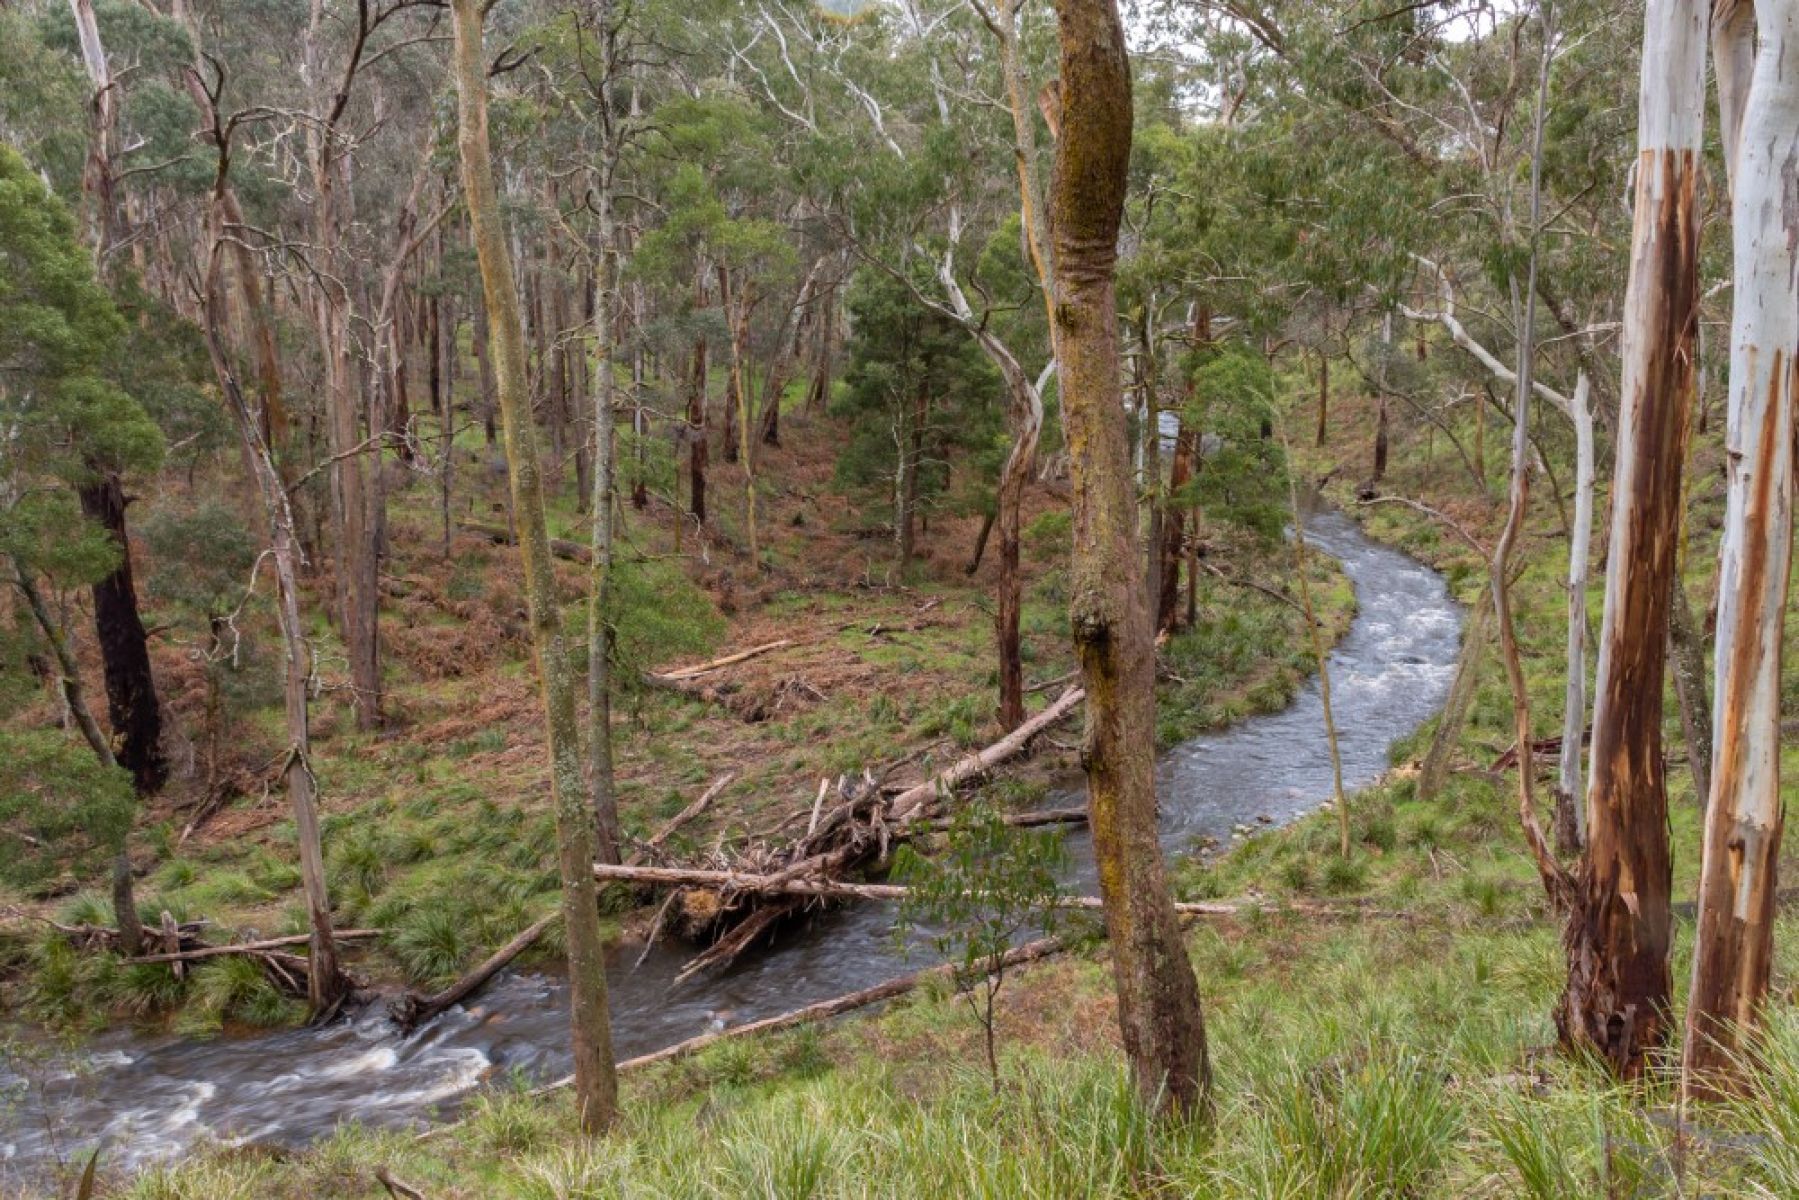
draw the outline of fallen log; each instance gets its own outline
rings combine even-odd
[[[995,767],[1024,752],[1036,737],[1064,719],[1084,700],[1084,690],[1073,686],[1042,711],[990,746],[965,758],[926,782],[899,794],[889,804],[890,816],[901,821],[909,819],[923,808],[958,787],[984,776]]]
[[[506,526],[464,519],[460,524],[460,529],[483,537],[494,544],[515,545],[515,539],[511,531]],[[591,564],[591,549],[584,544],[566,539],[552,538],[550,542],[551,551],[555,556],[584,564]]]
[[[1532,740],[1533,755],[1549,755],[1559,753],[1564,743],[1562,734],[1556,734]],[[1488,769],[1494,772],[1507,771],[1518,765],[1518,748],[1515,740],[1507,749],[1496,758]],[[1590,728],[1582,732],[1582,746],[1590,745],[1591,733]]]
[[[122,961],[128,965],[163,963],[182,963],[215,957],[233,955],[247,955],[260,956],[269,951],[291,946],[306,945],[310,939],[309,934],[299,934],[243,943],[200,946],[175,952],[165,952],[128,958]],[[334,940],[353,940],[383,936],[388,931],[380,929],[352,929],[333,931]]]
[[[660,679],[667,681],[689,680],[794,644],[791,639],[780,639],[692,666],[656,673]]]
[[[1089,819],[1088,809],[1084,806],[1040,810],[1006,814],[1000,818],[1004,825],[1015,828],[1031,828],[1059,824],[1085,824]],[[952,818],[940,817],[932,819],[928,824],[930,828],[937,830],[950,828],[953,823]]]
[[[768,1018],[702,1034],[667,1047],[618,1062],[617,1069],[623,1072],[688,1057],[723,1041],[777,1031],[830,1018],[904,995],[933,979],[954,978],[959,964],[947,964],[923,969],[862,989]],[[1007,951],[1001,962],[1008,968],[1046,958],[1067,949],[1062,939],[1052,937],[1033,941]],[[572,1075],[535,1089],[532,1095],[542,1095],[571,1085]]]
[[[1084,699],[1084,692],[1076,686],[1000,740],[961,759],[933,777],[890,798],[866,771],[858,781],[840,780],[841,802],[808,823],[808,831],[780,850],[753,850],[743,861],[774,885],[798,879],[833,880],[887,856],[893,842],[908,835],[910,825],[935,817],[944,800],[956,790],[984,776],[1003,763],[1025,752],[1036,738],[1072,713]],[[685,966],[677,982],[712,966],[728,964],[815,898],[803,893],[783,892],[772,886],[753,892],[737,891],[732,898],[750,897],[748,906],[716,905],[710,915],[712,924],[731,922],[731,927]]]
[[[858,883],[812,878],[785,879],[730,871],[664,867],[635,867],[595,864],[593,873],[599,881],[625,881],[670,886],[700,887],[728,893],[786,895],[824,899],[904,901],[912,890],[903,885]],[[1370,910],[1356,907],[1346,908],[1287,901],[1250,900],[1225,902],[1180,902],[1173,905],[1178,915],[1232,917],[1255,911],[1279,909],[1315,916],[1367,916]],[[1095,896],[1059,896],[1054,907],[1079,910],[1101,910],[1104,902]]]
[[[472,970],[447,988],[431,995],[409,992],[389,1003],[389,1015],[402,1029],[409,1032],[474,994],[496,974],[539,938],[561,915],[560,908],[552,911],[521,931]]]

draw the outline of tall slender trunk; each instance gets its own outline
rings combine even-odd
[[[1074,545],[1071,572],[1071,626],[1087,696],[1088,714],[1084,753],[1094,845],[1118,999],[1122,1040],[1140,1096],[1164,1111],[1192,1112],[1208,1105],[1210,1071],[1198,990],[1172,905],[1157,833],[1154,775],[1154,658],[1135,538],[1135,510],[1120,384],[1114,281],[1118,230],[1127,186],[1132,127],[1131,80],[1123,29],[1113,0],[1057,0],[1063,123],[1057,146],[1049,215],[1054,247],[1056,343],[1074,489]]]
[[[1169,517],[1169,499],[1161,467],[1161,442],[1158,370],[1156,360],[1157,347],[1153,335],[1154,293],[1145,304],[1139,331],[1138,371],[1142,398],[1142,434],[1143,490],[1149,505],[1146,535],[1144,539],[1145,591],[1151,602],[1150,618],[1153,630],[1160,631],[1158,600],[1162,593],[1163,528]]]
[[[1799,66],[1786,62],[1786,50],[1799,48],[1799,0],[1763,0],[1756,4],[1758,43],[1734,161],[1732,210],[1734,275],[1729,397],[1727,415],[1727,502],[1720,557],[1714,766],[1707,812],[1683,1077],[1684,1089],[1703,1096],[1728,1091],[1738,1082],[1740,1040],[1757,1022],[1769,988],[1784,806],[1780,791],[1780,713],[1784,620],[1789,590],[1792,526],[1794,385],[1799,366],[1799,213],[1793,208],[1799,170]]]
[[[102,765],[109,768],[120,765],[86,702],[79,667],[64,635],[26,567],[15,558],[12,562],[15,586],[19,589],[55,659],[62,698],[65,709]],[[142,952],[143,931],[134,896],[133,870],[128,851],[129,827],[120,838],[111,869],[112,900],[120,936],[120,949],[129,957]]]
[[[614,310],[615,306],[614,219],[611,164],[605,164],[590,194],[597,216],[591,307],[594,342],[592,381],[593,467],[590,512],[592,522],[591,571],[588,620],[589,776],[598,860],[615,865],[620,861],[620,829],[615,782],[611,730],[611,659],[614,645],[612,599],[614,557],[615,465]],[[600,21],[601,37],[607,37],[610,21]]]
[[[689,471],[690,482],[689,511],[697,525],[703,528],[707,523],[706,484],[709,449],[706,430],[708,376],[706,339],[697,338],[693,348],[689,381],[687,421],[686,434],[690,442]]]
[[[1599,640],[1587,802],[1587,846],[1576,872],[1565,940],[1568,983],[1555,1015],[1563,1044],[1592,1051],[1627,1079],[1639,1075],[1668,1032],[1670,999],[1671,871],[1661,730],[1670,589],[1673,582],[1681,473],[1693,396],[1698,287],[1699,207],[1696,200],[1703,125],[1707,4],[1702,0],[1648,0],[1644,25],[1632,248],[1622,333],[1623,372],[1603,620]]]
[[[486,73],[479,0],[455,0],[452,6],[459,121],[458,142],[462,176],[490,320],[491,341],[533,636],[545,707],[570,983],[575,1092],[584,1130],[602,1133],[616,1119],[617,1083],[610,1036],[603,949],[593,872],[593,823],[583,785],[573,680],[557,604],[536,441],[524,380],[525,348],[512,265],[495,190],[487,130]]]
[[[1023,495],[1033,470],[1043,421],[1043,405],[1040,388],[1027,378],[1015,358],[992,338],[985,338],[989,355],[1001,364],[1011,398],[1010,411],[1015,440],[1002,469],[995,500],[998,541],[999,578],[996,583],[995,628],[999,662],[999,724],[1006,730],[1015,728],[1024,721],[1024,692],[1021,641],[1022,586],[1020,568]]]
[[[491,357],[489,333],[489,319],[485,301],[474,305],[472,336],[473,347],[477,362],[481,406],[480,410],[486,444],[491,449],[497,441],[497,411],[495,373]]]
[[[727,361],[726,384],[723,408],[722,440],[723,462],[734,463],[740,459],[738,423],[743,399],[739,391],[742,381],[737,365],[739,358],[737,315],[732,306],[733,286],[736,282],[727,268],[721,265],[717,269],[721,308],[726,322],[729,357]]]
[[[749,573],[754,576],[760,573],[760,550],[757,514],[757,489],[749,386],[746,374],[750,315],[754,305],[752,280],[730,273],[721,268],[719,274],[721,303],[727,316],[730,329],[726,435],[727,445],[735,448],[736,453],[727,456],[727,461],[740,461],[744,474],[744,531],[747,544]]]
[[[295,824],[309,928],[308,999],[315,1018],[332,1012],[348,988],[338,964],[310,758],[308,692],[309,666],[305,630],[300,611],[298,572],[299,555],[293,512],[255,412],[242,392],[225,346],[219,309],[222,305],[220,256],[226,219],[215,187],[207,271],[202,296],[202,326],[210,361],[248,454],[269,527],[277,593],[276,615],[282,641],[284,672],[284,707],[288,742],[282,771]],[[229,149],[221,146],[221,160]]]
[[[1569,414],[1576,432],[1575,509],[1571,526],[1567,580],[1566,664],[1562,734],[1556,793],[1556,835],[1559,848],[1568,856],[1578,851],[1586,836],[1582,786],[1582,747],[1586,726],[1586,679],[1587,591],[1593,511],[1595,460],[1592,414],[1589,405],[1589,376],[1582,370],[1570,400]]]
[[[1198,399],[1196,377],[1189,374],[1184,405],[1178,415],[1178,426],[1167,488],[1168,496],[1162,529],[1161,562],[1156,599],[1156,627],[1158,632],[1170,631],[1180,623],[1179,590],[1180,564],[1186,533],[1187,507],[1180,494],[1190,483],[1196,470],[1199,433],[1193,409]],[[1210,307],[1202,303],[1193,307],[1191,339],[1196,351],[1211,344]]]
[[[1328,357],[1321,348],[1319,354],[1319,380],[1315,442],[1315,446],[1323,446],[1327,443],[1330,390]]]

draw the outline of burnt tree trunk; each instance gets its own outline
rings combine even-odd
[[[103,472],[78,491],[84,514],[104,529],[119,551],[118,566],[92,586],[96,635],[103,663],[114,757],[131,775],[140,796],[155,793],[167,781],[168,767],[161,745],[162,717],[148,651],[146,631],[138,608],[126,522],[126,498],[117,473]]]

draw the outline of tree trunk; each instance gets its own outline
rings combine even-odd
[[[1011,412],[1014,429],[1014,443],[1003,466],[995,502],[998,537],[999,578],[996,583],[995,628],[999,662],[999,698],[998,719],[1003,730],[1015,729],[1024,719],[1024,691],[1021,643],[1022,582],[1020,568],[1023,494],[1032,472],[1043,421],[1043,407],[1040,393],[1018,368],[1006,375],[1012,395]]]
[[[686,434],[690,442],[690,487],[689,510],[697,525],[703,528],[707,521],[706,496],[706,479],[709,449],[706,432],[707,346],[703,337],[696,340],[692,354]]]
[[[161,746],[162,718],[148,651],[146,631],[138,609],[126,523],[126,499],[120,478],[113,472],[104,472],[78,490],[83,513],[105,530],[120,554],[117,568],[92,586],[96,635],[102,657],[110,723],[119,764],[130,773],[140,797],[156,793],[168,778],[168,766]]]
[[[486,73],[479,0],[455,0],[452,7],[459,120],[458,141],[462,175],[490,321],[491,343],[533,634],[545,708],[569,969],[575,1089],[583,1127],[590,1133],[604,1132],[616,1118],[617,1086],[607,1010],[603,949],[593,876],[593,823],[582,779],[573,682],[558,611],[536,443],[524,381],[525,349],[512,266],[494,185],[487,130]]]
[[[1764,0],[1756,5],[1758,45],[1734,160],[1732,216],[1735,267],[1727,428],[1728,490],[1720,560],[1716,666],[1715,758],[1706,823],[1683,1081],[1688,1092],[1714,1096],[1740,1083],[1742,1039],[1757,1024],[1768,990],[1773,954],[1777,872],[1784,818],[1779,776],[1781,675],[1792,534],[1793,390],[1799,363],[1799,212],[1794,212],[1795,159],[1799,157],[1799,69],[1785,63],[1786,50],[1799,48],[1799,0]]]
[[[1150,506],[1144,542],[1145,592],[1155,606],[1151,610],[1152,628],[1159,631],[1159,598],[1162,593],[1163,532],[1170,506],[1161,467],[1160,413],[1156,356],[1157,350],[1152,331],[1155,298],[1153,292],[1147,299],[1139,331],[1138,371],[1141,391],[1142,433],[1142,490]]]
[[[748,354],[749,322],[753,305],[754,281],[733,276],[721,268],[719,273],[721,301],[730,323],[726,440],[737,453],[727,454],[727,461],[740,461],[745,476],[744,511],[744,530],[748,553],[748,570],[752,577],[760,573],[760,549],[757,519],[757,486],[748,382],[745,369]]]
[[[1441,712],[1430,744],[1421,765],[1416,788],[1417,798],[1422,801],[1431,801],[1440,794],[1448,776],[1450,758],[1456,749],[1477,689],[1479,671],[1491,633],[1493,610],[1490,594],[1484,594],[1476,599],[1463,630],[1462,642],[1449,695]]]
[[[1328,358],[1321,348],[1319,355],[1319,383],[1315,445],[1322,447],[1327,443],[1330,388],[1329,390],[1329,369]]]
[[[1578,377],[1568,412],[1576,432],[1575,510],[1571,529],[1567,581],[1566,667],[1562,735],[1556,795],[1555,833],[1559,847],[1566,856],[1576,853],[1586,837],[1582,786],[1582,747],[1586,726],[1586,677],[1587,591],[1593,509],[1595,459],[1592,417],[1588,401],[1589,381],[1584,371]]]
[[[1564,1045],[1592,1051],[1626,1079],[1638,1076],[1667,1035],[1670,1002],[1671,872],[1661,731],[1669,598],[1675,568],[1681,474],[1693,392],[1698,289],[1699,208],[1696,198],[1703,125],[1707,4],[1702,0],[1648,0],[1644,27],[1632,250],[1622,333],[1623,383],[1613,488],[1605,602],[1599,646],[1587,802],[1588,842],[1577,872],[1564,942],[1570,975],[1555,1018]]]
[[[614,561],[615,478],[614,311],[615,298],[613,172],[609,163],[590,192],[590,201],[597,214],[597,246],[593,264],[592,300],[594,341],[592,392],[594,440],[591,502],[592,546],[588,624],[589,774],[598,861],[616,865],[620,860],[620,829],[615,782],[611,730],[611,660],[613,647],[612,576]],[[602,38],[608,34],[610,21],[601,22]]]
[[[727,366],[726,387],[723,406],[722,445],[722,458],[727,464],[739,461],[740,453],[738,425],[740,407],[743,401],[738,390],[742,382],[738,367],[738,341],[736,316],[731,305],[734,281],[728,269],[720,265],[717,269],[721,306],[727,325],[727,346],[730,356]]]
[[[1178,416],[1178,427],[1168,482],[1168,500],[1162,526],[1161,563],[1156,596],[1156,628],[1158,632],[1172,631],[1180,622],[1179,599],[1180,561],[1186,536],[1186,506],[1179,493],[1191,482],[1197,463],[1199,431],[1191,413],[1198,398],[1196,384],[1190,376],[1186,394],[1186,402]],[[1195,304],[1192,321],[1192,343],[1197,350],[1209,346],[1212,339],[1209,307],[1203,304]]]
[[[1114,284],[1117,236],[1128,179],[1132,118],[1130,71],[1121,22],[1113,0],[1057,0],[1063,123],[1057,145],[1049,211],[1055,262],[1055,336],[1073,482],[1074,549],[1071,572],[1071,624],[1089,705],[1084,752],[1094,844],[1119,1004],[1122,1040],[1140,1096],[1163,1111],[1192,1112],[1208,1106],[1210,1071],[1197,983],[1180,936],[1157,835],[1154,775],[1154,655],[1137,555],[1126,424],[1120,391]]]
[[[13,559],[14,582],[23,596],[54,656],[64,707],[103,766],[110,768],[119,765],[109,742],[101,730],[86,702],[78,665],[61,630],[26,567]],[[143,938],[142,925],[135,904],[132,868],[126,844],[129,838],[128,828],[115,853],[111,876],[113,906],[120,935],[120,948],[128,957],[141,953]]]
[[[309,925],[308,1000],[314,1017],[333,1011],[348,987],[338,965],[310,759],[308,700],[309,663],[299,600],[298,556],[292,509],[266,442],[262,439],[260,421],[243,394],[224,344],[218,310],[220,303],[220,249],[227,220],[215,189],[208,268],[202,295],[202,329],[213,369],[247,451],[269,525],[277,592],[276,614],[283,645],[285,718],[288,743],[282,770],[295,825]]]

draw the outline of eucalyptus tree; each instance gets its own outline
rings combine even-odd
[[[869,11],[848,23],[760,4],[740,56],[769,106],[806,136],[796,169],[818,210],[868,270],[880,271],[908,288],[916,302],[966,331],[1003,381],[1012,442],[996,484],[994,529],[998,535],[995,619],[999,675],[998,721],[1008,729],[1024,720],[1024,688],[1019,636],[1022,595],[1019,566],[1022,505],[1044,431],[1045,394],[1055,366],[1048,324],[1051,252],[1043,237],[1038,100],[1053,114],[1048,90],[1036,97],[1033,80],[1048,75],[1039,57],[1047,52],[1042,13],[1002,0],[979,7],[914,3]],[[772,54],[765,67],[755,52]]]
[[[1555,1018],[1565,1043],[1591,1050],[1626,1078],[1640,1074],[1667,1033],[1670,1006],[1671,866],[1661,734],[1663,684],[1683,466],[1694,390],[1699,289],[1699,205],[1708,4],[1691,0],[1649,0],[1644,15],[1633,231],[1622,335],[1623,376],[1587,802],[1588,842],[1573,879],[1565,944],[1569,979]]]
[[[245,112],[226,115],[219,109],[224,80],[201,81],[196,68],[197,93],[205,102],[204,137],[214,151],[215,170],[205,225],[207,235],[197,288],[198,316],[215,379],[236,426],[245,463],[253,479],[267,527],[276,596],[276,618],[282,642],[285,749],[279,767],[295,825],[308,925],[308,1000],[313,1015],[319,1018],[334,1010],[347,990],[347,980],[339,969],[317,806],[316,783],[311,756],[309,693],[315,660],[302,615],[300,569],[303,556],[291,494],[279,471],[267,429],[242,384],[226,338],[224,259],[237,209],[230,185],[235,134],[246,120]]]
[[[11,585],[25,601],[54,657],[65,706],[103,768],[125,767],[143,792],[145,769],[161,769],[160,748],[140,743],[145,731],[128,723],[133,713],[114,710],[112,735],[103,732],[86,705],[66,631],[46,599],[40,578],[52,572],[71,582],[101,584],[121,578],[130,587],[128,560],[110,522],[93,517],[85,500],[97,474],[119,479],[125,472],[155,469],[163,457],[163,437],[139,403],[108,376],[110,361],[126,334],[126,324],[94,275],[91,260],[78,244],[70,215],[14,150],[0,145],[0,331],[0,536]],[[127,819],[115,840],[114,901],[125,950],[134,954],[140,935],[124,843],[131,824]],[[121,749],[156,753],[153,762],[123,760]]]
[[[785,218],[791,209],[776,172],[771,172],[757,112],[730,90],[722,89],[689,101],[665,103],[658,112],[657,134],[665,154],[678,165],[661,181],[662,221],[639,237],[630,269],[635,275],[670,287],[691,279],[696,294],[714,298],[727,345],[723,438],[726,461],[737,460],[744,474],[743,525],[751,574],[760,571],[760,533],[757,507],[760,408],[757,404],[751,363],[753,324],[757,317],[777,307],[796,273],[796,256]],[[695,403],[704,406],[703,384],[695,387]],[[762,407],[780,401],[763,390]]]
[[[1729,1089],[1743,1068],[1743,1038],[1757,1023],[1767,999],[1774,952],[1774,925],[1784,805],[1780,790],[1782,663],[1792,538],[1794,382],[1799,353],[1799,218],[1790,201],[1799,139],[1799,84],[1783,56],[1799,43],[1799,3],[1779,0],[1755,4],[1733,3],[1714,13],[1717,74],[1731,196],[1734,273],[1727,428],[1727,501],[1720,560],[1716,669],[1717,717],[1711,797],[1707,808],[1696,939],[1686,1030],[1683,1087],[1710,1095]]]
[[[1055,271],[1055,337],[1074,487],[1070,619],[1088,705],[1084,751],[1095,852],[1113,965],[1122,1040],[1139,1096],[1163,1111],[1193,1113],[1209,1106],[1210,1069],[1198,988],[1169,892],[1157,831],[1154,773],[1154,651],[1135,536],[1135,509],[1122,400],[1114,282],[1118,237],[1128,179],[1132,123],[1130,70],[1122,24],[1113,0],[1058,0],[1060,124],[1047,222]]]
[[[463,189],[481,271],[517,527],[545,716],[570,980],[574,1089],[583,1128],[590,1133],[603,1132],[616,1120],[617,1084],[607,1007],[605,967],[593,869],[594,826],[583,778],[574,684],[554,580],[537,443],[525,385],[525,345],[513,264],[495,183],[488,128],[488,65],[483,48],[483,10],[476,0],[456,0],[452,9],[455,38],[454,73],[458,99],[458,145]]]

